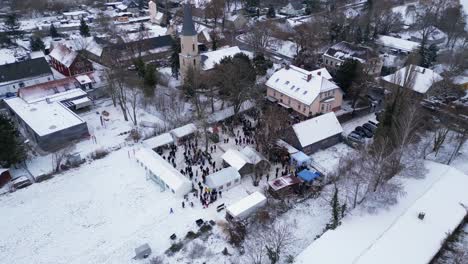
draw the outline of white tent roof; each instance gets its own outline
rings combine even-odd
[[[433,71],[433,70],[414,65],[410,65],[400,69],[393,74],[382,77],[385,81],[402,86],[408,85],[412,85],[412,89],[415,91],[423,94],[426,93],[433,84],[444,79],[440,75]],[[412,76],[408,71],[414,72],[414,79],[410,81],[411,80],[404,80]]]
[[[227,167],[215,173],[211,174],[206,177],[206,185],[211,188],[217,188],[226,184],[230,182],[234,182],[235,180],[239,180],[241,179],[241,175],[239,173],[235,168],[231,167]]]
[[[243,214],[245,212],[252,208],[257,206],[265,202],[266,202],[266,197],[261,193],[257,191],[242,199],[234,204],[227,207],[226,210],[232,215],[230,216],[236,217]]]
[[[331,76],[325,68],[313,71],[309,71],[290,65],[289,69],[285,68],[280,69],[271,76],[266,83],[267,86],[277,91],[303,103],[310,106],[320,93],[340,88],[335,83],[331,82]],[[311,80],[307,80],[309,75],[311,76]]]
[[[181,138],[191,134],[195,133],[197,129],[195,125],[192,123],[176,128],[170,131],[170,132],[173,136],[177,138]]]
[[[250,146],[245,146],[241,151],[242,154],[244,154],[244,156],[248,158],[248,162],[252,164],[256,164],[263,160],[266,160],[263,156]]]
[[[399,199],[398,203],[385,210],[380,210],[378,214],[358,213],[348,215],[337,229],[328,231],[315,241],[296,257],[295,263],[300,264],[318,263],[337,264],[349,263],[362,264],[384,264],[407,263],[417,264],[430,263],[435,254],[440,250],[441,244],[447,237],[447,232],[453,231],[463,220],[466,214],[466,210],[462,204],[468,204],[468,193],[465,188],[468,184],[468,176],[449,166],[431,162],[425,162],[428,172],[424,179],[404,179],[405,195]],[[425,216],[423,220],[418,219],[419,212],[424,212]]]
[[[293,129],[302,147],[305,147],[320,141],[327,138],[343,132],[343,130],[334,112],[332,112],[301,122],[297,124],[293,125]]]
[[[174,141],[172,137],[169,133],[163,133],[163,134],[147,139],[143,141],[143,145],[151,149],[154,149],[161,146],[169,144],[172,144]]]
[[[135,153],[136,159],[146,167],[150,171],[155,175],[157,175],[166,184],[172,189],[176,192],[185,190],[190,191],[191,186],[191,182],[183,175],[177,170],[168,163],[159,155],[153,151],[145,148],[142,148]]]
[[[231,166],[238,170],[242,169],[248,162],[249,159],[242,153],[234,149],[229,149],[222,155],[222,159]]]

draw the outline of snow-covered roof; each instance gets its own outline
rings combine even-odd
[[[418,66],[410,65],[400,69],[393,74],[382,77],[382,79],[390,83],[396,84],[402,86],[407,86],[407,88],[410,88],[417,92],[422,94],[426,93],[433,84],[443,79],[441,76],[432,70]],[[409,71],[414,73],[407,72]]]
[[[75,51],[62,44],[58,44],[52,51],[49,55],[51,57],[55,59],[67,67],[70,67],[73,62],[77,56],[79,54]]]
[[[290,175],[286,175],[288,176],[283,176],[279,178],[274,179],[268,182],[268,185],[275,191],[277,191],[285,188],[289,186],[295,185],[303,182],[300,178]]]
[[[368,60],[374,57],[378,56],[371,48],[363,46],[357,45],[344,41],[338,43],[327,49],[325,53],[327,55],[341,60],[352,59],[358,60],[359,62],[364,63]]]
[[[178,138],[182,138],[191,134],[195,133],[197,130],[195,124],[191,123],[180,127],[176,128],[170,131],[170,132],[174,137]]]
[[[87,75],[77,75],[79,76],[75,76],[75,79],[81,84],[87,84],[92,83],[92,82],[91,78]]]
[[[135,152],[135,157],[145,168],[158,177],[176,193],[184,195],[190,191],[192,185],[190,181],[176,169],[167,162],[159,155],[155,152],[149,149],[143,148]]]
[[[241,49],[237,46],[233,46],[235,47],[230,47],[204,53],[201,54],[201,55],[203,70],[209,70],[214,68],[216,63],[217,65],[223,58],[231,56],[232,58],[235,54],[242,53],[243,53],[250,57],[252,55],[248,52],[240,50]]]
[[[64,106],[59,102],[48,103],[45,101],[29,104],[19,97],[13,97],[15,98],[4,99],[5,103],[34,131],[40,136],[46,135],[85,123],[80,117]]]
[[[259,206],[261,206],[266,203],[266,197],[261,193],[257,191],[242,199],[234,204],[231,205],[226,208],[226,210],[231,216],[236,217],[241,217],[243,214],[245,217],[245,213],[251,211],[252,208],[256,208]]]
[[[241,179],[241,175],[239,173],[236,168],[230,167],[228,167],[209,175],[206,178],[206,185],[211,188],[218,188],[225,185],[230,182],[232,183]]]
[[[170,133],[163,133],[163,134],[147,139],[143,141],[143,145],[151,149],[154,149],[161,146],[169,144],[172,144],[174,141]]]
[[[293,125],[293,129],[302,147],[305,147],[318,142],[322,140],[343,132],[343,129],[340,124],[334,112],[330,112],[308,120]]]
[[[430,33],[426,37],[428,41],[434,41],[441,40],[445,38],[447,38],[447,34],[442,31],[436,27],[432,26],[430,26],[428,27],[430,28],[425,31]],[[410,31],[406,32],[406,35],[408,35],[417,39],[421,40],[423,36],[422,35],[422,30],[417,30],[413,31]]]
[[[241,151],[241,152],[244,156],[248,158],[248,162],[252,164],[258,164],[260,161],[265,160],[266,160],[263,156],[250,146],[245,146]]]
[[[88,15],[88,13],[84,11],[73,11],[69,12],[64,12],[63,15],[66,16],[83,16]]]
[[[222,159],[231,166],[238,170],[242,169],[248,162],[249,159],[242,153],[235,149],[229,149],[222,155]]]
[[[418,48],[420,44],[419,43],[403,39],[384,35],[379,35],[377,40],[376,41],[377,44],[387,47],[409,52],[413,51],[413,50]]]
[[[288,151],[289,154],[293,154],[299,152],[299,150],[298,150],[286,142],[280,139],[277,140],[277,145],[284,148]]]
[[[360,264],[430,263],[435,254],[441,249],[442,243],[447,237],[447,232],[452,232],[463,220],[466,215],[466,209],[463,205],[468,205],[468,193],[465,188],[468,184],[468,176],[449,166],[431,162],[425,162],[427,172],[425,179],[403,179],[405,190],[405,195],[399,199],[398,203],[386,210],[380,210],[377,214],[359,213],[350,215],[345,218],[337,229],[328,231],[315,241],[296,257],[296,264],[322,263],[333,264],[353,263]],[[419,213],[425,213],[424,219],[420,220],[418,217]]]
[[[331,76],[325,68],[313,71],[308,71],[291,65],[291,66],[279,70],[270,77],[266,83],[267,86],[277,91],[303,103],[309,105],[317,98],[320,93],[339,88],[335,83],[331,82]]]

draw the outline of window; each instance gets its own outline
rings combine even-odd
[[[192,44],[192,48],[194,52],[195,50],[195,44]]]
[[[193,59],[193,64],[195,67],[196,63],[196,59]]]
[[[321,107],[321,111],[324,111],[324,105],[322,103]]]
[[[285,84],[287,85],[291,82],[288,81],[286,81]]]
[[[309,91],[305,91],[304,90],[303,95],[306,95],[308,92]]]
[[[283,94],[280,94],[281,99],[283,96]]]
[[[294,84],[291,88],[292,91],[295,87]]]
[[[273,94],[275,98],[276,96],[276,92],[274,90]]]

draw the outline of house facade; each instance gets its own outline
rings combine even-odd
[[[343,64],[345,60],[350,59],[356,60],[360,62],[364,66],[364,70],[368,75],[375,76],[379,76],[383,65],[383,62],[376,52],[374,52],[371,48],[359,45],[357,45],[344,41],[338,43],[327,49],[327,51],[322,55],[323,65],[328,69],[332,71],[336,70]]]
[[[58,44],[52,51],[50,54],[51,62],[52,67],[62,74],[66,76],[73,76],[77,75],[91,72],[94,70],[91,62],[78,52],[62,44]]]
[[[273,74],[266,83],[267,89],[267,99],[284,107],[292,110],[306,117],[310,117],[322,113],[326,113],[341,109],[343,98],[343,92],[336,84],[331,81],[331,76],[327,70],[323,68],[315,71],[308,71],[291,65],[281,69]]]
[[[0,68],[0,97],[4,97],[8,95],[12,95],[17,93],[20,88],[26,87],[34,85],[51,81],[54,79],[52,71],[50,67],[44,57],[9,64],[1,65]]]

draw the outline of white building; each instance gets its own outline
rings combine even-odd
[[[226,208],[226,218],[230,220],[242,220],[248,217],[253,213],[266,204],[267,198],[261,193],[257,191],[251,194],[237,202],[231,205]]]
[[[218,191],[225,191],[239,184],[240,184],[241,176],[237,170],[238,169],[236,169],[232,167],[228,167],[207,176],[206,179],[205,185],[210,188],[212,189],[216,189]]]
[[[174,129],[169,132],[172,136],[173,137],[176,144],[180,144],[182,142],[186,139],[195,135],[197,131],[197,127],[192,123],[190,123],[188,124]]]
[[[379,35],[377,40],[376,41],[377,44],[394,50],[395,51],[400,52],[404,52],[409,53],[416,49],[418,49],[420,45],[419,43],[412,41],[385,35]]]
[[[38,58],[4,65],[0,65],[0,97],[6,96],[8,94],[14,94],[18,92],[18,89],[25,87],[47,82],[54,79],[52,71],[49,65],[43,56],[42,58]]]
[[[167,162],[159,155],[150,149],[142,148],[135,153],[135,157],[138,163],[144,168],[146,172],[148,177],[160,186],[163,191],[167,190],[178,196],[183,196],[191,191],[192,187],[192,182],[183,175],[180,172]]]
[[[153,150],[157,150],[159,148],[173,144],[174,144],[174,140],[170,133],[163,133],[163,134],[147,139],[143,141],[143,145],[148,148]]]

